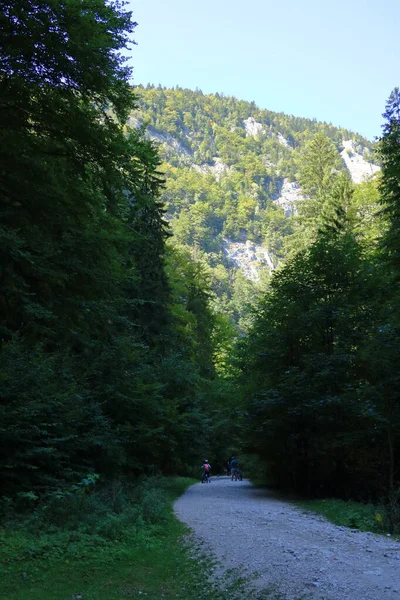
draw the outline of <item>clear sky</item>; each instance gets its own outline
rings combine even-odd
[[[133,47],[131,63],[134,67],[134,83],[149,83],[200,89],[207,93],[218,92],[255,102],[259,107],[324,121],[356,131],[371,139],[380,134],[385,102],[391,90],[400,84],[400,0],[129,0],[134,20],[139,23],[134,36],[138,45]]]

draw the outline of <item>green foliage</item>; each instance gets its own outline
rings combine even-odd
[[[315,137],[308,141],[300,151],[297,158],[298,174],[298,179],[305,193],[316,199],[321,198],[331,189],[335,176],[335,169],[339,169],[341,165],[337,151],[334,144],[323,133],[318,133]]]
[[[319,133],[329,138],[341,151],[343,139],[352,139],[368,148],[373,147],[368,141],[355,133],[313,120],[291,116],[266,110],[259,109],[255,104],[219,94],[204,94],[198,90],[194,91],[180,88],[169,89],[149,85],[145,88],[138,85],[139,109],[138,117],[144,120],[153,131],[163,134],[168,134],[181,142],[188,153],[193,152],[197,164],[212,163],[213,157],[219,156],[235,165],[243,159],[247,161],[250,153],[256,154],[260,157],[264,155],[283,165],[290,160],[290,148],[297,148]],[[252,118],[263,126],[256,137],[246,137],[244,119]],[[279,132],[287,141],[289,149],[278,139]],[[266,152],[258,152],[261,147]]]
[[[324,516],[336,525],[343,526],[364,531],[381,532],[382,530],[380,525],[379,512],[377,512],[377,507],[371,504],[363,504],[355,502],[329,498],[329,499],[308,501],[299,503],[300,506],[306,510],[315,512]]]
[[[248,407],[254,420],[252,438],[268,462],[271,470],[282,485],[292,485],[299,490],[314,493],[345,492],[354,475],[346,474],[345,463],[348,467],[353,460],[347,450],[359,435],[358,431],[368,417],[351,386],[355,369],[354,352],[362,336],[362,321],[356,318],[357,308],[364,294],[365,284],[360,256],[353,238],[341,233],[330,239],[325,235],[306,251],[301,252],[285,265],[272,279],[271,290],[259,306],[253,326],[243,348],[243,376],[246,381],[244,389],[250,403]]]
[[[163,197],[175,242],[191,249],[196,259],[200,256],[212,269],[212,287],[218,299],[218,310],[228,315],[241,333],[245,330],[247,321],[245,304],[240,299],[251,285],[246,283],[226,251],[227,242],[254,242],[269,252],[275,264],[281,262],[293,248],[304,247],[315,237],[321,211],[330,185],[336,177],[335,169],[343,168],[339,153],[343,139],[352,139],[364,147],[373,148],[369,142],[352,133],[323,123],[258,109],[254,104],[217,94],[213,95],[179,88],[171,89],[149,86],[137,88],[138,108],[131,117],[137,122],[146,124],[148,134],[161,142],[160,153],[165,162],[166,184]],[[276,204],[284,179],[295,180],[297,171],[306,191],[314,196],[304,204],[298,219],[284,215],[282,208]],[[258,122],[258,133],[248,134],[246,127]]]
[[[269,594],[252,590],[251,583],[233,573],[225,578],[223,587],[218,587],[207,575],[207,585],[204,587],[204,572],[209,573],[214,563],[214,558],[182,543],[186,528],[173,517],[172,503],[194,480],[186,478],[147,478],[134,486],[116,480],[99,490],[83,495],[50,500],[34,515],[5,523],[0,531],[0,571],[2,579],[1,599],[7,600],[61,600],[79,594],[92,600],[119,600],[141,594],[155,600],[170,597],[186,600],[223,600],[244,598],[250,593],[252,598],[267,598]]]
[[[262,458],[267,477],[279,486],[317,497],[332,497],[379,502],[379,526],[393,532],[398,528],[399,518],[398,504],[399,473],[396,460],[400,447],[399,428],[398,358],[399,326],[397,271],[396,197],[400,170],[395,167],[400,144],[398,134],[398,95],[395,89],[389,100],[383,137],[380,142],[383,169],[380,180],[367,182],[355,188],[345,176],[333,170],[334,151],[327,139],[319,136],[317,147],[311,141],[304,149],[305,162],[299,163],[304,185],[316,205],[303,232],[312,234],[310,241],[300,237],[301,229],[294,228],[297,244],[283,266],[274,273],[269,288],[256,307],[248,336],[241,341],[239,349],[243,422],[247,447]],[[374,517],[363,516],[357,507],[352,511],[341,511],[344,505],[339,502],[338,517],[355,526],[371,530]]]
[[[383,498],[382,520],[394,531],[398,522],[400,404],[398,394],[400,324],[399,303],[399,93],[396,88],[389,99],[380,150],[382,178],[354,187],[341,167],[338,154],[346,137],[370,149],[367,140],[326,124],[260,110],[253,104],[187,90],[139,87],[133,95],[123,52],[135,26],[121,2],[67,0],[48,4],[19,0],[1,4],[0,141],[1,145],[0,264],[0,508],[8,521],[17,513],[32,534],[46,522],[57,530],[57,541],[46,528],[37,544],[28,543],[16,522],[9,552],[22,560],[53,561],[70,552],[74,562],[96,552],[96,568],[103,569],[109,558],[125,561],[131,543],[158,549],[161,526],[171,533],[165,482],[143,483],[128,494],[117,483],[127,476],[142,477],[156,473],[187,473],[204,453],[219,460],[233,449],[257,453],[268,465],[270,478],[281,485],[319,496],[357,497],[366,500]],[[267,266],[255,283],[234,267],[228,248],[249,241],[259,245],[279,267],[271,278]],[[276,202],[284,180],[297,177],[309,197],[288,217]],[[116,482],[95,493],[97,479]],[[63,524],[79,538],[66,538],[58,529]],[[238,360],[229,356],[239,331]],[[165,143],[161,148],[147,138],[147,133]],[[259,130],[249,135],[249,125]]]
[[[377,245],[387,226],[387,219],[383,214],[380,206],[379,183],[379,177],[355,186],[353,201],[352,205],[350,209],[353,213],[352,218],[357,224],[357,234],[364,245],[366,246],[368,253],[372,253],[377,250]]]
[[[382,178],[380,182],[381,203],[388,218],[390,223],[384,239],[384,247],[394,273],[397,279],[400,268],[400,250],[399,227],[400,211],[399,213],[400,191],[400,179],[399,175],[400,169],[400,92],[399,88],[395,88],[389,97],[384,115],[386,122],[383,128],[383,134],[379,144],[379,156],[382,162]]]
[[[126,127],[126,120],[137,102],[129,83],[130,71],[122,54],[135,26],[122,4],[97,0],[88,7],[80,1],[44,4],[20,0],[2,3],[1,94],[0,128],[2,185],[1,192],[0,342],[1,496],[19,499],[14,508],[27,511],[50,493],[61,495],[91,472],[106,477],[159,472],[185,472],[189,462],[198,461],[204,442],[203,432],[209,423],[205,398],[214,378],[214,319],[207,275],[188,255],[176,256],[173,266],[165,248],[169,233],[161,197],[164,181],[155,144],[145,138],[143,130]],[[199,220],[211,218],[210,214],[197,211]]]
[[[75,492],[60,497],[50,496],[44,499],[36,512],[26,517],[6,521],[1,531],[1,563],[4,597],[11,598],[29,593],[31,598],[42,598],[45,591],[49,589],[49,581],[56,577],[60,578],[59,569],[64,571],[61,581],[52,592],[56,597],[90,588],[94,598],[103,598],[103,586],[112,579],[111,574],[113,569],[120,572],[121,581],[110,587],[105,586],[104,593],[118,594],[125,578],[125,563],[135,557],[136,569],[130,569],[131,585],[137,585],[147,571],[151,568],[158,583],[153,586],[156,591],[161,584],[159,578],[165,577],[163,563],[170,563],[166,557],[162,562],[161,550],[164,545],[168,545],[174,554],[173,569],[176,574],[178,557],[184,563],[185,578],[190,578],[188,571],[191,566],[184,550],[176,545],[177,537],[183,532],[172,518],[171,503],[193,481],[188,479],[151,478],[133,486],[116,480],[99,490],[83,494]],[[139,558],[141,552],[147,554],[143,563]],[[90,583],[84,571],[93,573]],[[108,573],[103,579],[100,573],[104,570]],[[21,572],[26,574],[21,580]]]
[[[336,525],[343,526],[362,531],[369,531],[377,533],[383,533],[388,531],[392,534],[397,534],[400,532],[399,503],[400,492],[397,490],[390,499],[382,504],[360,503],[349,500],[345,501],[340,499],[330,498],[319,500],[316,499],[299,502],[298,505],[306,510],[315,512],[324,516]]]

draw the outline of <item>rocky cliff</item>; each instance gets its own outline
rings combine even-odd
[[[210,264],[215,264],[217,256],[228,269],[239,270],[250,280],[258,281],[261,270],[273,270],[279,260],[280,237],[286,235],[288,228],[279,216],[290,221],[296,213],[296,204],[305,197],[296,178],[296,156],[306,142],[318,132],[323,132],[335,145],[345,168],[354,182],[359,183],[375,174],[380,169],[373,161],[373,145],[369,141],[354,133],[327,124],[259,109],[254,104],[218,95],[206,95],[198,91],[156,88],[138,89],[139,109],[130,119],[130,125],[137,126],[146,125],[148,137],[158,143],[166,166],[167,184],[166,194],[168,218],[179,242],[202,248],[206,257],[210,256]]]

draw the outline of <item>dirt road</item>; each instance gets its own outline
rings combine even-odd
[[[248,481],[232,482],[227,477],[213,478],[212,483],[192,486],[175,504],[175,510],[179,519],[191,527],[197,539],[206,545],[226,569],[239,567],[248,572],[258,574],[254,582],[258,589],[275,590],[283,600],[313,599],[324,600],[400,600],[400,542],[387,537],[336,526],[319,516],[307,513],[293,505],[278,498],[271,492],[254,488]]]

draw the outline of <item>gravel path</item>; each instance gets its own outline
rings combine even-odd
[[[321,516],[307,513],[291,504],[276,498],[272,492],[255,488],[247,481],[232,483],[228,477],[213,478],[212,483],[194,485],[175,503],[175,512],[179,519],[191,527],[197,539],[205,544],[227,569],[241,567],[251,573],[257,572],[256,586],[260,589],[273,589],[279,591],[279,597],[285,600],[311,599],[322,600],[400,600],[400,542],[389,537],[372,534],[333,525]]]

